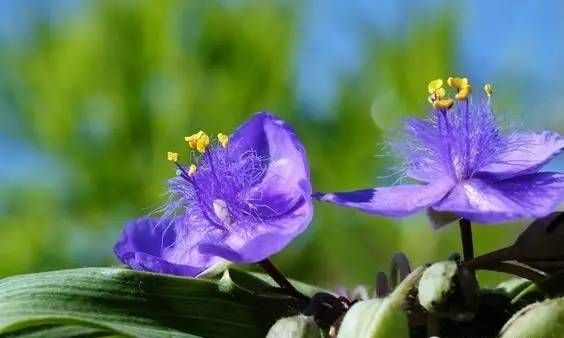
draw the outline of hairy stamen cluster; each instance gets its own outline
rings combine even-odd
[[[172,215],[182,215],[188,218],[186,224],[197,224],[224,232],[232,231],[236,225],[238,230],[253,231],[253,227],[262,222],[256,211],[259,206],[262,192],[257,186],[266,172],[267,159],[261,157],[251,150],[241,152],[237,144],[229,144],[227,135],[219,133],[216,140],[211,140],[203,131],[185,138],[193,152],[193,163],[189,167],[175,161],[178,167],[177,176],[169,180],[169,188],[170,198],[165,207],[165,214]]]
[[[466,77],[448,77],[447,84],[456,91],[454,98],[460,103],[454,106],[454,100],[448,98],[442,79],[435,79],[428,84],[429,100],[433,106],[434,110],[429,119],[423,120],[414,118],[407,121],[406,128],[409,139],[402,145],[407,161],[407,170],[413,172],[443,173],[451,176],[453,180],[459,181],[470,178],[486,165],[495,160],[496,155],[507,148],[512,146],[501,134],[490,106],[489,98],[493,91],[491,84],[484,85],[484,89],[488,97],[487,101],[476,103],[472,102],[470,95],[473,89]]]

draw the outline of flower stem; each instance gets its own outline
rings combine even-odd
[[[473,237],[472,235],[471,222],[463,217],[459,222],[460,231],[463,250],[464,261],[470,260],[474,258]]]
[[[302,299],[308,299],[310,298],[304,295],[296,289],[282,273],[269,259],[265,259],[257,263],[281,288],[286,290],[291,295],[297,298]]]

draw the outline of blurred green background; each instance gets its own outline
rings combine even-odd
[[[269,110],[292,122],[306,146],[310,159],[314,188],[323,191],[351,189],[395,183],[394,156],[384,147],[386,139],[395,137],[404,116],[426,114],[426,85],[429,79],[459,74],[469,76],[475,83],[494,82],[496,110],[518,127],[563,129],[564,84],[558,72],[564,61],[562,17],[562,5],[555,0],[542,7],[529,0],[517,8],[508,1],[491,4],[487,1],[335,1],[0,1],[0,277],[13,274],[74,267],[116,265],[111,249],[125,221],[148,213],[165,201],[166,181],[176,170],[166,159],[166,150],[182,149],[184,136],[196,130],[229,132],[256,111]],[[384,219],[325,204],[316,204],[316,218],[306,233],[273,258],[289,276],[331,287],[364,283],[372,286],[377,270],[388,270],[390,256],[403,250],[415,265],[442,258],[459,249],[457,226],[432,231],[423,214],[403,220]],[[510,243],[525,223],[494,227],[474,226],[477,254]],[[482,276],[485,283],[493,283],[498,277],[491,274]],[[563,161],[552,164],[552,169],[563,169]]]

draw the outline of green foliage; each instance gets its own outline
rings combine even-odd
[[[237,282],[227,273],[218,281],[171,277],[116,268],[84,268],[10,277],[0,281],[0,333],[14,337],[47,336],[68,337],[80,334],[107,335],[113,334],[137,337],[263,337],[276,319],[298,313],[303,304],[283,295],[259,290],[266,290],[272,287],[258,278],[235,271]],[[252,291],[246,288],[253,285]]]
[[[449,268],[447,273],[438,273],[431,267],[417,267],[388,296],[355,302],[328,327],[317,321],[328,315],[329,308],[320,311],[308,301],[292,298],[265,276],[231,269],[224,272],[219,278],[209,280],[173,277],[118,268],[89,268],[57,271],[16,276],[0,280],[0,337],[227,337],[264,337],[268,331],[269,337],[325,337],[331,334],[340,337],[403,337],[420,338],[432,336],[449,337],[512,337],[524,336],[560,337],[563,312],[562,275],[556,274],[534,285],[535,297],[514,296],[518,289],[527,292],[526,284],[520,280],[506,283],[494,290],[480,289],[478,307],[468,308],[463,295],[468,293],[467,286],[461,280],[464,276],[463,267],[458,266],[458,272]],[[440,303],[443,309],[463,309],[473,312],[471,316],[445,315],[434,307],[426,309],[420,301],[433,285],[427,280],[443,278]],[[309,297],[323,290],[314,286],[292,281],[299,291]],[[443,262],[434,266],[451,267]]]

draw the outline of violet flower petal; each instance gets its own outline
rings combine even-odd
[[[195,241],[188,241],[183,237],[176,221],[171,222],[166,220],[155,218],[140,218],[126,224],[120,238],[114,247],[114,253],[121,262],[137,270],[185,276],[196,276],[207,268],[222,261],[220,258],[202,254],[196,250]]]
[[[216,255],[237,263],[248,263],[260,261],[281,250],[295,237],[305,230],[313,217],[313,208],[311,200],[311,188],[308,163],[304,148],[291,127],[283,121],[268,113],[259,113],[239,129],[233,136],[239,151],[246,151],[244,147],[254,151],[258,149],[264,154],[268,154],[268,165],[261,181],[251,189],[257,193],[252,199],[248,213],[257,220],[253,230],[233,225],[231,234],[224,241],[203,243],[199,246],[202,253]],[[245,137],[244,133],[249,133],[249,137]]]
[[[547,131],[540,133],[518,133],[508,137],[506,149],[500,154],[496,160],[483,167],[478,174],[489,174],[494,176],[498,179],[504,179],[519,175],[538,171],[545,164],[564,150],[564,137],[554,132]]]
[[[437,181],[424,185],[403,185],[361,190],[349,192],[327,193],[317,193],[313,196],[319,200],[333,203],[339,205],[358,209],[367,213],[386,216],[399,217],[410,215],[426,208],[440,201],[450,190],[453,186],[453,181],[444,179],[446,180]]]
[[[275,232],[261,234],[250,239],[242,238],[231,238],[229,245],[222,243],[202,243],[199,247],[201,253],[210,255],[219,256],[232,262],[239,263],[258,262],[271,256],[274,250],[278,251],[285,247],[295,236],[290,233],[283,234]]]
[[[524,175],[500,181],[488,181],[475,178],[459,183],[445,199],[433,206],[435,210],[442,212],[451,212],[470,220],[482,223],[491,223],[504,222],[522,218],[535,218],[542,217],[553,211],[564,199],[564,174],[544,172]]]
[[[236,150],[237,152],[242,153],[249,151],[256,152],[258,156],[265,158],[269,158],[269,147],[264,125],[273,119],[280,120],[268,112],[260,112],[253,115],[250,119],[246,121],[235,130],[230,137],[229,142],[229,147]]]

